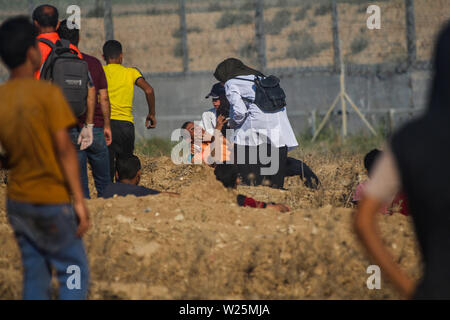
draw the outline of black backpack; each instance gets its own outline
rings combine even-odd
[[[254,80],[245,79],[236,77],[235,79],[254,82],[256,87],[255,94],[255,100],[251,101],[247,99],[243,99],[256,104],[262,111],[267,112],[275,112],[281,109],[286,106],[286,96],[284,90],[279,86],[280,79],[275,76],[271,75],[261,79],[255,76]]]
[[[51,51],[41,68],[40,79],[49,80],[56,84],[62,89],[63,93],[76,117],[83,115],[86,111],[87,107],[89,72],[87,62],[79,58],[76,51],[70,48],[70,42],[64,39],[59,40],[55,44],[47,39],[38,39],[41,42],[51,47]]]

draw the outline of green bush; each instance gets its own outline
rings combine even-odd
[[[86,17],[104,17],[104,10],[103,6],[98,6],[100,7],[95,7],[88,11],[86,15]]]
[[[317,24],[318,23],[314,20],[310,20],[308,24],[308,27],[312,28],[316,26]]]
[[[249,42],[247,43],[246,43],[240,47],[239,52],[240,57],[245,58],[247,59],[249,63],[253,64],[257,64],[257,47],[255,43],[253,42]]]
[[[141,139],[136,142],[135,153],[150,156],[160,156],[164,155],[169,156],[171,153],[172,147],[178,142],[173,142],[167,139],[159,138],[160,137],[156,137],[149,139]]]
[[[357,36],[359,37],[354,38],[352,42],[350,47],[352,54],[356,55],[366,49],[369,43],[367,39],[366,38],[362,36]]]
[[[323,16],[331,12],[332,8],[331,4],[323,4],[316,8],[315,13],[316,16]]]
[[[305,19],[307,15],[307,12],[310,8],[309,4],[308,6],[305,6],[300,9],[299,9],[295,15],[295,21],[300,21]]]
[[[180,41],[178,41],[174,48],[174,49],[173,53],[175,57],[179,58],[183,57],[184,54],[183,49],[182,42]]]
[[[272,35],[276,35],[280,34],[282,30],[290,24],[291,15],[290,11],[284,9],[277,12],[272,20],[272,21],[267,22],[265,25],[265,30],[266,34]]]
[[[253,10],[254,10],[255,6],[255,1],[253,0],[248,0],[244,2],[245,3],[241,5],[240,10],[248,11]]]
[[[314,39],[309,33],[303,32],[292,32],[288,37],[291,43],[287,50],[286,57],[295,59],[300,60],[306,59],[313,55],[318,53],[326,49],[330,46],[330,43],[321,43],[317,44]]]
[[[188,27],[187,29],[187,33],[199,33],[203,30],[201,28],[197,27]],[[182,30],[181,28],[177,28],[172,34],[173,37],[176,38],[181,38],[182,36]]]
[[[217,20],[216,27],[218,29],[223,29],[229,27],[233,25],[240,25],[249,24],[253,22],[253,16],[249,14],[245,13],[238,13],[224,12],[218,21]]]
[[[222,8],[220,4],[221,3],[216,2],[212,2],[212,4],[211,2],[207,10],[207,11],[211,12],[215,12],[223,10],[222,9]]]

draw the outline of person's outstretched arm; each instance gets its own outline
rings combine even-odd
[[[81,184],[78,159],[76,151],[66,129],[62,129],[55,132],[52,136],[55,148],[57,159],[58,159],[64,176],[68,184],[70,191],[72,192],[74,204],[74,208],[80,222],[77,231],[77,235],[80,237],[88,230],[90,222],[89,221],[89,213],[85,202]]]
[[[144,91],[146,98],[148,106],[148,115],[147,115],[145,124],[148,129],[154,128],[156,127],[155,106],[155,96],[153,87],[142,77],[138,79],[137,78],[136,85]]]
[[[384,244],[380,236],[376,221],[376,216],[380,215],[379,211],[382,205],[380,201],[373,197],[367,196],[361,201],[357,210],[354,223],[355,225],[356,231],[363,244],[368,251],[370,255],[387,276],[405,297],[409,298],[412,296],[414,289],[414,283],[403,271],[400,267],[394,260],[391,254]]]

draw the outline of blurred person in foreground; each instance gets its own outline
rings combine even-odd
[[[81,185],[76,151],[70,139],[67,129],[75,124],[76,120],[59,87],[47,82],[34,79],[34,73],[40,66],[41,56],[36,41],[37,30],[25,16],[6,20],[0,27],[0,56],[10,72],[10,79],[0,86],[0,142],[4,149],[7,157],[6,165],[10,170],[7,193],[7,213],[22,255],[24,278],[23,299],[50,299],[52,268],[56,270],[59,283],[59,299],[85,299],[87,295],[89,279],[88,263],[81,237],[89,228],[89,214],[84,199]],[[80,278],[79,284],[70,282],[69,266],[78,266]]]
[[[111,109],[111,127],[113,140],[109,147],[110,165],[110,178],[113,183],[116,170],[115,165],[115,161],[119,158],[131,157],[134,153],[135,135],[135,129],[132,111],[133,107],[134,87],[135,85],[141,89],[145,95],[148,107],[148,114],[146,118],[145,125],[147,129],[152,129],[156,127],[155,104],[155,95],[153,87],[148,83],[140,71],[134,67],[126,67],[122,65],[123,61],[123,54],[121,42],[114,40],[107,40],[103,46],[103,57],[106,63],[104,70],[106,76]]]
[[[355,218],[356,230],[368,252],[405,297],[419,299],[450,299],[450,166],[450,125],[450,22],[438,36],[434,59],[434,76],[431,89],[428,110],[424,115],[406,125],[393,136],[388,147],[375,166],[373,176],[367,187],[365,195],[358,208]],[[423,275],[417,286],[395,261],[381,239],[376,222],[377,214],[383,203],[397,193],[402,188],[405,192],[423,260]]]
[[[91,146],[83,150],[78,150],[78,156],[80,164],[82,185],[85,197],[90,198],[87,164],[88,161],[91,168],[98,197],[102,197],[103,191],[110,182],[110,167],[108,146],[110,145],[112,140],[110,124],[110,106],[107,88],[107,80],[101,63],[98,59],[83,52],[82,54],[83,58],[87,63],[95,89],[96,100],[93,121],[94,125],[93,132],[93,141]],[[66,39],[73,45],[77,47],[79,43],[80,37],[78,28],[68,28],[67,20],[63,20],[58,29],[58,33],[61,39]],[[86,120],[86,115],[82,115],[78,120],[78,129],[82,128]],[[76,142],[77,136],[77,130],[72,136],[72,140]]]

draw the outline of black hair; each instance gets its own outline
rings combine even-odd
[[[183,124],[181,127],[182,129],[186,129],[188,124],[190,123],[194,123],[191,121],[187,121],[184,123]]]
[[[137,156],[133,155],[128,157],[118,158],[116,162],[116,169],[118,173],[118,177],[119,181],[125,179],[131,179],[135,178],[138,172],[141,168],[141,164],[139,159]]]
[[[3,61],[8,68],[11,69],[15,68],[25,63],[27,56],[27,52],[30,47],[36,46],[36,36],[39,34],[36,28],[26,16],[19,16],[6,20],[0,27],[0,55]]]
[[[226,188],[235,188],[237,184],[236,179],[237,181],[238,175],[238,169],[236,165],[232,164],[217,164],[214,171],[217,180],[221,181]]]
[[[38,24],[42,27],[52,27],[56,28],[58,23],[58,19],[59,17],[57,8],[51,5],[45,4],[37,7],[33,12],[32,17],[33,21],[37,21]]]
[[[68,26],[67,20],[63,20],[60,24],[60,25],[57,31],[61,39],[65,39],[69,41],[70,41],[70,43],[76,46],[78,46],[79,40],[79,27],[77,26],[70,28]]]
[[[364,160],[364,167],[368,172],[369,176],[370,174],[375,162],[381,154],[381,151],[377,149],[374,149],[365,155]]]
[[[218,109],[217,110],[217,117],[218,115],[222,115],[226,118],[229,118],[230,104],[228,100],[225,95],[221,95],[217,98],[220,100],[220,105]]]
[[[120,42],[116,40],[107,40],[103,46],[103,54],[105,59],[107,60],[111,59],[118,58],[122,52],[122,46]]]

